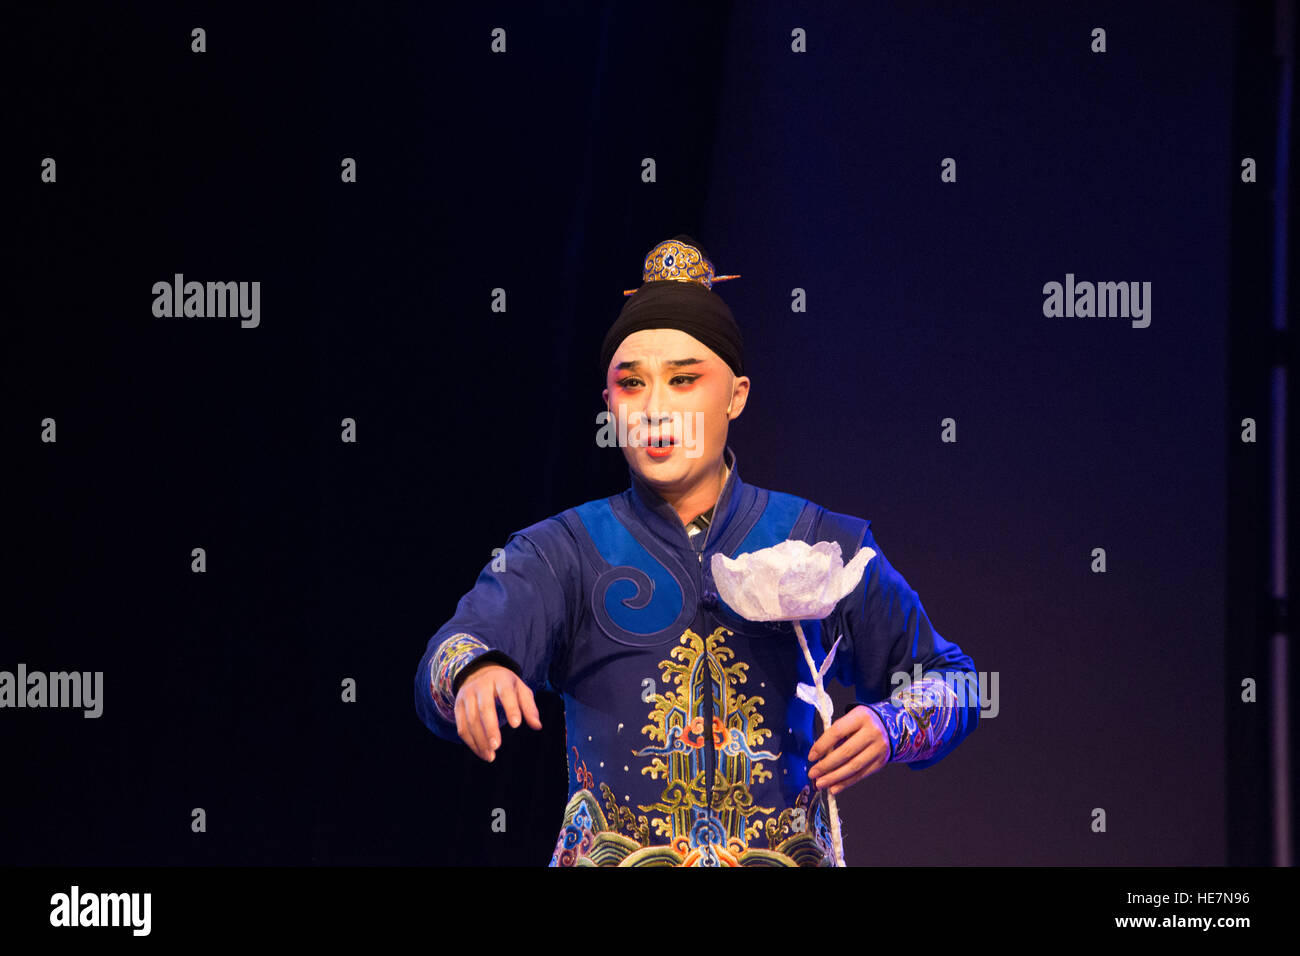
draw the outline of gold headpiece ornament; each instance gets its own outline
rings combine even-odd
[[[694,246],[676,239],[671,239],[660,243],[651,250],[645,261],[643,271],[643,282],[662,281],[690,281],[699,283],[710,290],[713,283],[739,278],[739,275],[715,275],[713,264]],[[626,297],[639,290],[633,289],[622,292]]]

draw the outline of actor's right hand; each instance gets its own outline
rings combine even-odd
[[[521,714],[533,729],[541,730],[541,722],[532,691],[511,669],[497,664],[485,664],[466,677],[458,692],[454,707],[458,734],[470,749],[483,760],[491,762],[500,743],[500,734],[496,705],[500,701],[510,725],[516,728],[521,724]]]

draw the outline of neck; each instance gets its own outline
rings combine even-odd
[[[720,459],[716,470],[712,471],[707,479],[701,481],[695,487],[679,492],[659,491],[660,495],[674,510],[684,525],[716,505],[729,472],[725,464],[725,460]]]

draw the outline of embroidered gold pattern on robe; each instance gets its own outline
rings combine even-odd
[[[778,759],[780,754],[758,749],[771,734],[757,708],[764,699],[737,693],[736,687],[746,682],[747,663],[734,661],[735,652],[725,644],[723,635],[732,633],[719,626],[705,639],[688,629],[659,667],[669,690],[653,697],[654,707],[648,715],[652,722],[641,729],[655,743],[636,752],[637,756],[655,757],[641,772],[665,783],[659,802],[638,807],[645,812],[663,814],[649,819],[656,832],[682,853],[701,843],[718,843],[737,853],[747,848],[750,839],[763,833],[758,822],[750,826],[750,817],[771,813],[774,808],[755,806],[748,787],[772,777],[761,761]],[[713,823],[702,832],[699,825],[705,808],[704,753],[704,694],[712,694],[714,701],[711,734],[717,758],[712,791]]]

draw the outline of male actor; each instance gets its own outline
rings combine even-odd
[[[632,479],[626,492],[577,506],[513,534],[429,643],[415,677],[416,711],[438,736],[460,740],[489,762],[500,744],[498,707],[512,726],[541,727],[533,691],[546,687],[564,697],[570,797],[550,865],[827,865],[832,861],[826,793],[838,793],[891,762],[926,768],[950,753],[978,724],[979,696],[972,660],[934,630],[915,592],[888,562],[863,519],[837,514],[801,498],[744,484],[726,440],[730,423],[743,412],[750,389],[739,328],[712,283],[720,280],[704,250],[687,235],[657,244],[644,261],[643,283],[628,299],[605,339],[600,360],[606,406],[630,440],[623,448]],[[741,618],[721,600],[711,580],[712,555],[733,557],[789,540],[839,542],[845,563],[864,546],[876,551],[857,587],[823,620],[803,623],[818,664],[837,636],[844,636],[829,674],[855,689],[859,704],[816,736],[813,709],[795,696],[796,685],[812,679],[789,622],[757,623]],[[892,674],[912,675],[917,664],[925,676],[890,695]]]

